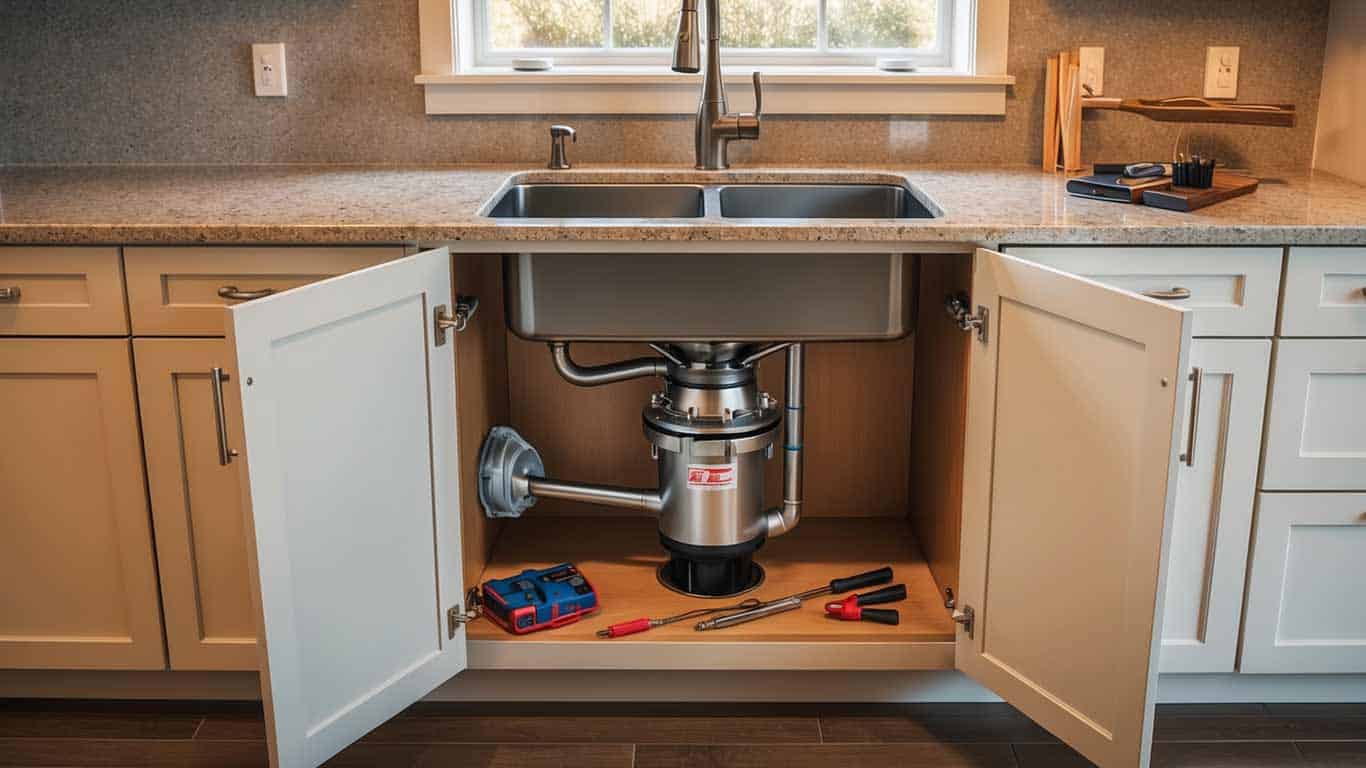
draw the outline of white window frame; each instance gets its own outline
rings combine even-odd
[[[733,110],[751,106],[750,72],[756,68],[764,72],[765,114],[1004,115],[1006,91],[1015,81],[1006,71],[1009,0],[952,0],[956,22],[951,28],[953,60],[946,66],[925,65],[910,73],[880,72],[865,61],[812,60],[810,51],[802,52],[802,63],[778,64],[774,52],[726,51],[724,76]],[[582,65],[556,50],[557,67],[547,72],[514,72],[509,66],[478,65],[473,31],[460,21],[476,19],[474,0],[419,0],[421,69],[415,81],[424,87],[427,114],[694,114],[696,109],[701,76],[672,73],[662,61],[628,61]]]
[[[918,70],[946,71],[954,69],[952,33],[954,18],[971,10],[972,0],[935,0],[939,10],[934,48],[924,50],[904,49],[833,49],[828,47],[825,7],[829,0],[814,0],[819,4],[817,38],[814,48],[784,49],[724,49],[723,60],[729,65],[783,67],[873,67],[879,55],[913,60]],[[664,48],[648,49],[588,48],[496,50],[488,48],[488,0],[470,0],[473,54],[475,68],[509,68],[514,57],[553,57],[557,66],[593,67],[616,66],[666,67],[670,59],[670,51]],[[609,15],[604,21],[604,38],[610,36],[612,22]],[[704,11],[705,3],[699,2],[699,10]]]

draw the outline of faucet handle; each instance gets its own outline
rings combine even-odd
[[[758,139],[760,132],[760,123],[762,115],[762,91],[761,76],[759,71],[754,71],[752,76],[755,98],[755,108],[753,112],[740,113],[737,117],[737,128],[738,138],[752,140]]]

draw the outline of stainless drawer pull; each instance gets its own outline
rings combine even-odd
[[[1169,290],[1159,290],[1143,291],[1142,295],[1149,298],[1160,300],[1183,300],[1188,299],[1192,296],[1192,292],[1187,288],[1176,286]]]
[[[20,298],[21,292],[21,288],[18,286],[12,286],[8,287],[0,287],[0,301],[16,301]]]
[[[1198,432],[1199,410],[1203,377],[1203,368],[1195,367],[1189,377],[1192,384],[1192,399],[1190,423],[1187,448],[1186,452],[1178,458],[1188,467],[1194,467],[1194,454]]]
[[[215,416],[219,464],[223,466],[229,465],[238,452],[230,448],[228,443],[226,417],[224,404],[222,383],[230,378],[224,373],[222,368],[214,367],[211,371],[211,386]]]
[[[244,291],[230,285],[221,287],[217,291],[217,295],[223,298],[231,300],[246,301],[262,298],[273,294],[276,290],[272,288],[266,288]]]

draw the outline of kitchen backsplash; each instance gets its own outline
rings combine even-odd
[[[0,0],[0,163],[466,163],[542,161],[551,120],[574,123],[580,134],[572,155],[577,162],[689,162],[692,151],[692,117],[583,116],[507,117],[426,116],[418,85],[417,0],[107,0],[89,3]],[[1158,98],[1201,93],[1205,45],[1241,45],[1240,100],[1294,102],[1301,116],[1295,129],[1194,126],[1186,129],[1196,148],[1253,169],[1307,169],[1311,163],[1329,0],[1012,0],[1009,70],[1017,79],[1002,117],[768,117],[761,142],[732,147],[732,159],[740,163],[941,162],[1034,163],[1040,158],[1043,62],[1052,51],[1085,44],[1106,46],[1105,95]],[[1088,114],[1084,128],[1085,159],[1136,160],[1169,157],[1180,128],[1121,113]],[[286,41],[291,95],[285,100],[254,98],[249,65],[249,43]]]

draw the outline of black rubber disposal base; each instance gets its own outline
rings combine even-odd
[[[754,562],[751,553],[739,557],[699,560],[672,555],[670,560],[660,566],[657,572],[658,579],[662,585],[676,592],[699,597],[730,597],[753,590],[762,584],[765,576],[763,568]]]

